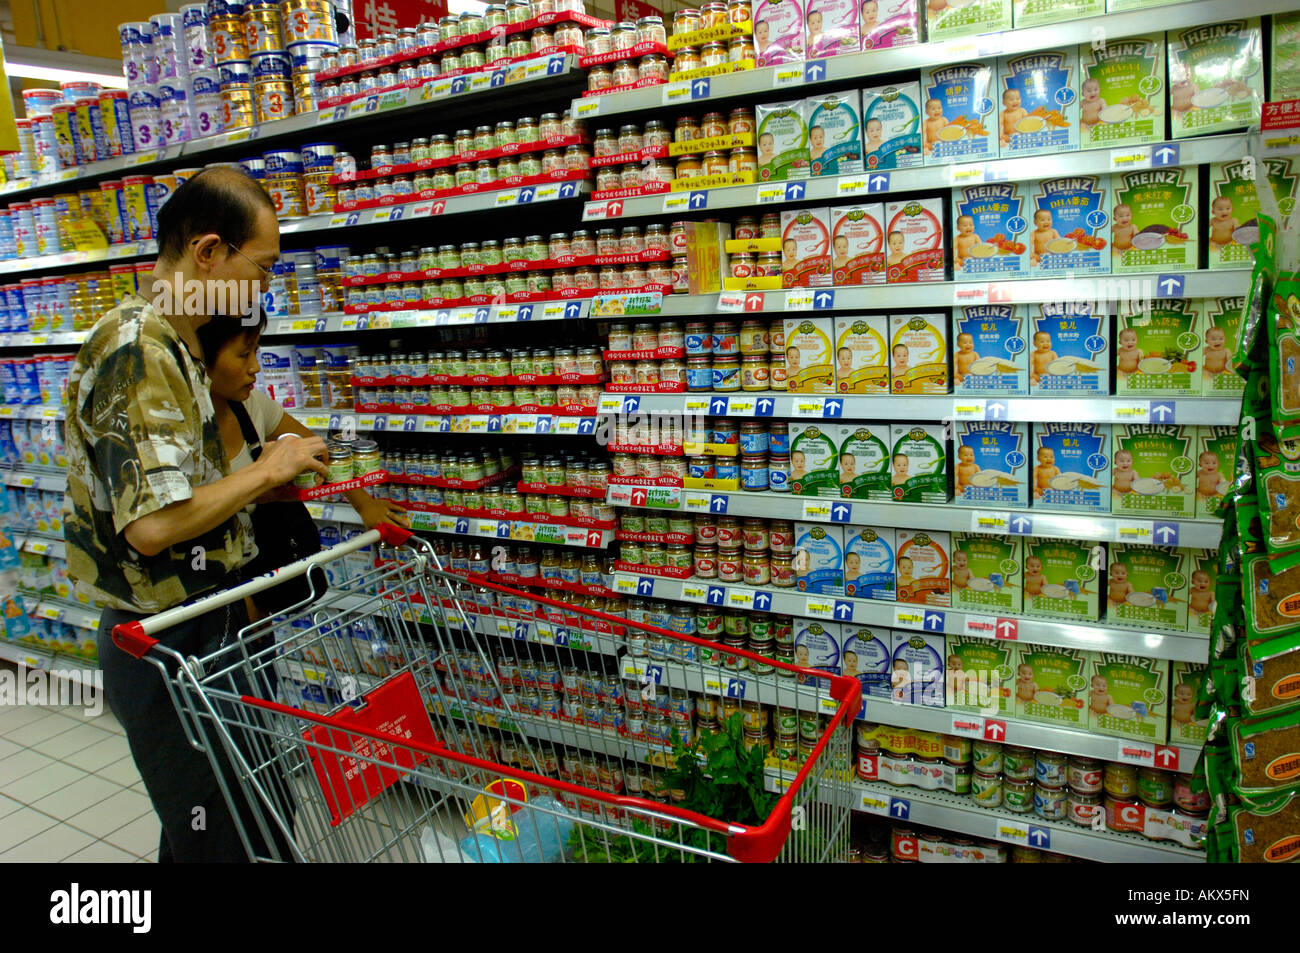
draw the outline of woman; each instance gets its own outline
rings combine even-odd
[[[252,464],[253,457],[235,408],[245,412],[263,447],[288,434],[309,437],[312,432],[267,395],[255,389],[256,376],[260,367],[257,354],[260,336],[266,324],[264,315],[258,325],[248,325],[236,320],[212,320],[198,330],[210,382],[210,391],[229,466],[232,472]],[[367,529],[385,522],[409,528],[409,519],[401,506],[390,501],[376,499],[364,490],[353,490],[343,494],[358,513]],[[275,568],[258,564],[249,572],[249,576]],[[290,497],[282,495],[261,500],[267,502]]]

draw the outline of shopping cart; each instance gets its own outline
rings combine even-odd
[[[848,855],[850,733],[861,699],[858,681],[776,662],[764,656],[443,569],[428,544],[385,526],[205,601],[114,629],[116,645],[159,666],[192,744],[207,752],[254,860],[491,862],[528,861],[836,860]],[[311,579],[312,597],[239,633],[241,637],[204,659],[182,659],[154,638],[175,623],[304,573]],[[321,569],[379,543],[375,567],[329,584]],[[703,797],[760,811],[745,824],[690,808]],[[749,764],[743,786],[726,785],[744,770],[716,770],[710,749]]]

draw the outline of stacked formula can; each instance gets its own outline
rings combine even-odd
[[[314,111],[318,98],[315,85],[315,74],[324,67],[323,58],[338,51],[339,37],[336,28],[334,7],[342,2],[346,4],[346,13],[350,14],[350,4],[343,0],[336,0],[333,6],[329,0],[287,0],[279,4],[285,48],[289,58],[295,112],[300,114]]]
[[[154,52],[153,24],[148,21],[133,21],[119,25],[119,35],[128,87],[128,108],[131,137],[135,153],[162,147],[162,115],[159,85],[159,64]]]
[[[262,183],[271,198],[279,219],[302,217],[305,213],[304,176],[304,167],[301,153],[293,148],[266,152],[262,156],[264,175]]]

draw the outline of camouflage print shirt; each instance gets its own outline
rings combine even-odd
[[[128,544],[123,530],[135,520],[193,496],[193,489],[230,475],[211,398],[206,370],[190,355],[174,327],[140,296],[129,295],[97,322],[78,353],[68,382],[66,412],[67,427],[68,487],[64,510],[68,574],[82,593],[125,611],[150,614],[165,610],[228,581],[222,576],[246,563],[256,553],[249,516],[243,511],[209,532],[149,558]]]

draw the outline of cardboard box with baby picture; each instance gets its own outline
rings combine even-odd
[[[794,394],[832,394],[836,393],[833,354],[834,331],[832,318],[783,318],[785,362],[788,392]]]
[[[1262,167],[1280,211],[1288,216],[1295,207],[1297,182],[1300,177],[1300,163],[1293,157],[1252,158],[1213,164],[1209,168],[1210,206],[1206,222],[1209,265],[1210,270],[1250,268],[1253,264],[1255,247],[1259,240],[1259,224],[1260,204],[1256,189],[1255,173]]]
[[[1028,247],[1028,272],[1035,277],[1066,276],[1107,273],[1110,268],[1110,255],[1107,249],[1110,204],[1107,195],[1108,176],[1078,175],[1044,180],[1026,186],[1031,204],[1028,212],[1029,230],[1021,237]]]
[[[1239,395],[1245,390],[1245,380],[1233,367],[1229,357],[1238,340],[1240,319],[1245,305],[1245,296],[1224,296],[1204,300],[1203,306],[1205,310],[1201,373],[1202,395],[1230,397]]]
[[[809,117],[809,141],[810,171],[812,176],[828,176],[862,172],[864,168],[860,106],[860,95],[856,90],[843,93],[830,93],[808,98],[805,102],[805,109]],[[851,8],[855,0],[848,0]]]
[[[1051,510],[1107,513],[1110,509],[1110,461],[1111,425],[1090,423],[1058,422],[1032,424],[1032,449],[1033,465],[1031,480],[1034,507]]]
[[[956,532],[953,537],[951,576],[952,607],[977,612],[1008,612],[1019,614],[1022,610],[1022,542],[1020,538]]]
[[[923,165],[921,149],[921,95],[919,82],[912,82],[861,90],[864,162],[868,171],[907,168]]]
[[[791,453],[789,483],[791,492],[798,496],[816,496],[836,498],[841,497],[838,458],[837,428],[834,424],[828,427],[817,424],[803,424],[791,423],[789,427],[791,443]]]
[[[1088,676],[1093,653],[1073,647],[1019,645],[1016,654],[1016,676],[1014,682],[1014,716],[1019,719],[1083,729],[1088,723],[1085,700]]]
[[[1198,267],[1200,218],[1199,209],[1199,171],[1197,166],[1155,168],[1112,174],[1111,179],[1111,272],[1118,274],[1160,272],[1175,270],[1194,270]]]
[[[839,496],[844,499],[873,500],[893,500],[892,481],[892,442],[889,424],[874,424],[840,425],[835,431],[838,453],[839,477]]]
[[[1004,157],[1038,155],[1078,150],[1079,146],[1079,97],[1076,90],[1079,65],[1077,50],[1072,46],[1062,49],[1046,50],[1001,58],[998,65],[999,87],[998,129],[1000,154]]]
[[[840,629],[843,640],[841,656],[841,672],[844,676],[857,679],[861,683],[863,695],[870,698],[887,699],[891,696],[892,646],[892,632],[888,629],[878,629],[852,624],[841,624]]]
[[[1106,313],[1095,313],[1092,303],[1085,301],[1043,303],[1028,306],[1032,333],[1028,358],[1030,393],[1055,396],[1109,395],[1109,322]]]
[[[1079,46],[1080,66],[1080,146],[1084,149],[1143,144],[1162,141],[1164,137],[1165,86],[1165,40],[1162,32],[1148,35],[1106,39],[1104,43],[1086,43]]]
[[[962,281],[987,277],[1012,278],[1025,276],[1028,272],[1028,246],[1025,241],[1030,209],[1020,184],[1007,182],[976,185],[953,189],[952,196],[954,280]]]
[[[1106,564],[1106,545],[1100,542],[1031,537],[1024,541],[1023,605],[1026,614],[1077,621],[1090,622],[1100,618],[1102,602],[1100,591]]]
[[[760,181],[774,181],[808,178],[810,171],[810,156],[808,123],[809,113],[806,103],[802,100],[758,104],[755,108],[758,177]]]
[[[1264,96],[1264,74],[1261,24],[1258,18],[1209,23],[1169,32],[1167,56],[1170,88],[1171,129],[1173,139],[1241,129],[1258,128]]]
[[[862,51],[878,50],[913,45],[921,41],[923,16],[918,0],[864,0],[859,6],[859,29]]]
[[[805,41],[804,0],[753,0],[752,4],[754,45],[758,66],[770,66],[802,61],[805,57]]]
[[[1198,427],[1195,481],[1196,505],[1197,518],[1216,518],[1218,509],[1233,479],[1239,445],[1238,427],[1229,425],[1210,425]]]
[[[885,258],[884,205],[879,203],[846,206],[838,206],[830,208],[832,283],[837,286],[850,286],[886,283]]]
[[[822,208],[781,211],[782,267],[782,282],[784,287],[829,287],[832,283],[830,218],[829,209]]]
[[[1117,625],[1136,624],[1141,626],[1186,630],[1188,602],[1188,551],[1168,547],[1146,546],[1116,543],[1110,546],[1107,580],[1107,621]]]
[[[1196,718],[1196,701],[1203,683],[1208,676],[1208,665],[1183,661],[1173,661],[1171,665],[1168,743],[1172,745],[1200,746],[1204,744],[1208,731],[1208,717],[1201,719]]]
[[[889,284],[940,281],[945,280],[945,239],[943,198],[923,198],[902,202],[886,202],[886,280]]]
[[[1191,549],[1185,551],[1189,564],[1187,631],[1207,635],[1211,634],[1216,603],[1219,557],[1218,550]]]
[[[890,371],[892,392],[896,395],[945,394],[949,392],[947,323],[942,313],[918,314],[905,312],[889,315]]]
[[[1196,451],[1196,428],[1191,426],[1150,424],[1117,425],[1112,429],[1111,478],[1111,513],[1118,515],[1128,515],[1154,519],[1165,517],[1188,519],[1195,518],[1195,492],[1192,456]]]
[[[977,34],[1010,30],[1012,26],[1012,0],[971,0],[967,3],[960,0],[930,0],[925,6],[927,14],[927,28],[926,37],[930,42]]]
[[[954,307],[951,334],[953,358],[953,389],[956,394],[988,396],[1016,396],[1028,394],[1028,345],[1027,314],[1022,306],[997,304]]]
[[[945,654],[945,637],[941,634],[912,632],[895,630],[893,634],[893,648],[891,668],[891,694],[893,700],[900,703],[942,708],[944,704],[945,688],[944,668]]]
[[[946,531],[917,531],[899,529],[896,534],[896,582],[898,602],[946,607],[950,605],[950,570],[951,534]]]
[[[832,674],[839,674],[841,663],[841,641],[842,635],[839,624],[815,620],[796,618],[794,622],[795,638],[795,664],[801,667],[812,668]]]
[[[1106,6],[1105,0],[1013,0],[1013,23],[1017,29],[1025,27],[1085,18],[1104,14]]]
[[[843,527],[814,523],[795,523],[794,567],[796,578],[796,587],[799,592],[828,595],[844,595],[844,550]]]
[[[845,591],[848,596],[896,602],[895,560],[896,531],[892,528],[845,527]]]
[[[891,392],[889,369],[889,335],[888,318],[884,315],[848,316],[834,319],[836,390],[842,394],[887,394]]]
[[[1202,318],[1199,299],[1157,298],[1139,310],[1134,310],[1131,302],[1120,300],[1117,312],[1115,352],[1116,356],[1116,395],[1151,396],[1192,396],[1201,393]]]
[[[975,506],[1012,506],[1022,508],[1029,506],[1030,451],[1029,424],[1004,421],[988,421],[959,420],[954,423],[954,503]]]
[[[1015,658],[1014,643],[1006,641],[982,639],[964,635],[951,634],[946,637],[945,696],[946,707],[969,711],[976,711],[989,716],[1011,713],[1015,674]]]
[[[804,7],[805,17],[805,41],[806,59],[810,60],[849,53],[857,53],[860,49],[858,0],[808,0]]]
[[[949,460],[947,439],[942,424],[895,424],[890,427],[891,453],[891,494],[895,502],[945,503],[949,497]]]
[[[1135,739],[1162,745],[1168,735],[1169,661],[1138,656],[1101,652],[1095,654],[1091,661],[1087,702],[1089,730],[1098,734]]]
[[[933,68],[922,72],[923,114],[920,119],[924,165],[937,165],[993,159],[998,156],[997,119],[994,97],[998,95],[996,64],[991,62],[967,62]]]

